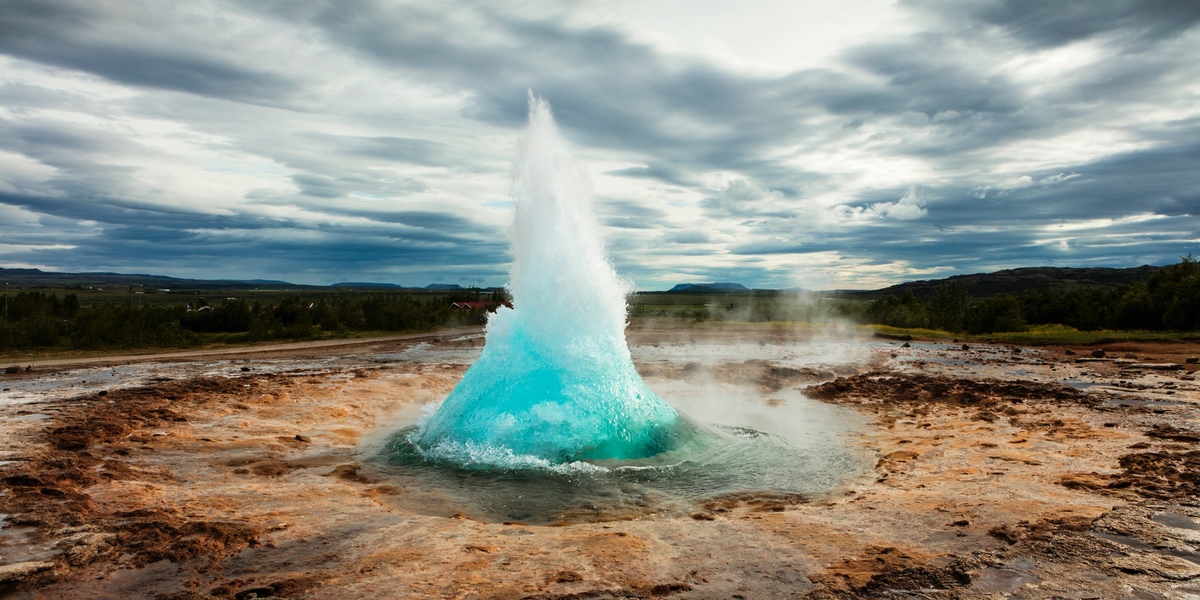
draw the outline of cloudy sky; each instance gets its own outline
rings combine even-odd
[[[859,288],[1022,266],[1130,266],[1169,263],[1200,249],[1200,3],[1174,0],[847,0],[820,2],[661,0],[498,1],[158,2],[127,0],[0,0],[0,266],[65,271],[145,272],[185,277],[282,279],[300,283],[359,281],[500,285],[506,281],[511,177],[530,89],[545,97],[591,178],[614,265],[641,289],[663,289],[682,281],[736,281],[754,287]]]

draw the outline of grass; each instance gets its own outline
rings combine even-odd
[[[1146,331],[1142,330],[1122,331],[1109,330],[1083,331],[1064,325],[1044,325],[1032,326],[1021,332],[998,332],[974,335],[936,330],[892,327],[880,325],[863,326],[883,336],[901,338],[908,336],[916,340],[930,340],[959,339],[965,341],[1002,343],[1037,346],[1042,345],[1084,346],[1118,342],[1171,342],[1200,341],[1200,332],[1158,331]]]

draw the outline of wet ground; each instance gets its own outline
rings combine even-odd
[[[0,408],[0,597],[15,598],[642,598],[1200,598],[1200,388],[1193,379],[1195,346],[1175,344],[1113,346],[1096,358],[1092,348],[1042,348],[798,337],[788,332],[642,330],[631,337],[636,364],[652,389],[694,419],[776,435],[804,453],[845,457],[837,478],[806,487],[774,485],[712,493],[616,482],[588,486],[572,480],[496,481],[439,473],[454,486],[399,470],[378,457],[390,434],[415,421],[424,405],[444,398],[477,354],[483,338],[467,333],[355,346],[42,368],[3,376]]]

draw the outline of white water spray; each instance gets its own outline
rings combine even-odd
[[[634,369],[625,337],[627,288],[605,257],[603,239],[593,211],[590,187],[582,169],[573,160],[553,118],[548,103],[530,94],[529,127],[522,145],[513,194],[516,206],[512,245],[513,262],[509,283],[514,309],[502,308],[488,321],[484,351],[443,404],[410,438],[428,454],[463,464],[514,466],[592,460],[648,458],[677,446],[688,427],[677,413],[649,390]]]

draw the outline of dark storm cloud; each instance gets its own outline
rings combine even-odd
[[[1008,0],[996,2],[969,3],[939,0],[912,3],[946,13],[957,13],[1003,29],[1031,44],[1041,47],[1057,46],[1118,30],[1130,32],[1140,42],[1151,42],[1174,36],[1200,23],[1200,5],[1195,2],[1172,0],[1061,0],[1053,2],[1034,0]]]
[[[412,248],[439,246],[439,255],[445,257],[462,256],[467,248],[483,248],[489,256],[507,247],[498,232],[455,214],[420,211],[403,211],[363,213],[372,216],[372,225],[345,225],[258,216],[250,214],[206,214],[188,210],[144,205],[120,198],[78,198],[17,195],[0,192],[0,204],[24,208],[35,213],[97,223],[103,234],[88,244],[117,243],[139,242],[138,252],[152,246],[155,255],[172,255],[176,243],[199,242],[222,244],[236,234],[247,237],[246,244],[279,244],[283,241],[275,239],[263,240],[256,232],[283,230],[319,232],[352,246],[358,237],[381,239],[410,244]],[[217,249],[215,254],[228,255],[228,249]],[[384,250],[376,248],[373,256]],[[473,250],[469,255],[478,256]]]
[[[660,229],[666,226],[665,223],[666,211],[634,201],[623,199],[599,199],[595,204],[595,209],[598,216],[605,225],[612,227],[630,229]]]
[[[447,166],[462,167],[461,158],[453,156],[445,145],[431,140],[385,136],[366,137],[360,136],[341,136],[313,132],[305,135],[315,142],[327,148],[330,152],[343,153],[348,155],[375,158],[426,166]]]
[[[115,26],[136,23],[143,32],[165,31],[179,25],[166,19],[176,16],[145,8],[83,1],[44,0],[36,2],[0,0],[0,52],[38,62],[90,72],[118,82],[252,102],[274,103],[296,90],[295,84],[276,74],[250,69],[234,61],[203,53],[196,49],[173,45],[170,38],[131,39],[112,36],[110,30]]]
[[[944,226],[1000,222],[1021,223],[1029,226],[1063,220],[1080,220],[1117,217],[1146,213],[1169,216],[1200,215],[1200,180],[1195,175],[1196,165],[1200,165],[1200,127],[1190,127],[1177,132],[1178,138],[1147,149],[1115,154],[1089,163],[1083,163],[1066,168],[1033,173],[1028,186],[1016,189],[976,190],[961,188],[932,189],[928,193],[944,199],[931,208],[931,214],[937,214],[937,223]]]
[[[268,274],[275,278],[301,278],[329,283],[348,279],[396,282],[401,280],[414,285],[450,276],[455,280],[465,277],[500,278],[507,260],[506,244],[413,229],[307,227],[276,224],[266,236],[259,230],[233,227],[227,221],[224,228],[195,228],[183,230],[169,222],[166,226],[138,224],[99,225],[96,230],[60,228],[45,234],[25,228],[25,234],[0,227],[7,244],[30,244],[31,249],[6,252],[7,259],[38,265],[49,259],[67,270],[128,269],[127,265],[173,273],[198,273],[207,277],[253,277]],[[392,268],[401,267],[413,275],[397,276]],[[72,249],[46,249],[38,248],[66,244]],[[11,198],[0,198],[1,205]]]
[[[500,232],[493,228],[484,226],[462,216],[448,213],[425,211],[385,211],[374,213],[363,213],[369,214],[375,219],[383,222],[396,223],[427,230],[458,234],[471,234],[494,235],[499,236]]]
[[[634,178],[654,179],[666,183],[681,186],[691,186],[697,184],[694,180],[678,169],[670,165],[662,164],[655,164],[647,166],[626,168],[607,172],[608,174]]]
[[[306,174],[297,174],[290,177],[300,190],[302,194],[320,198],[338,198],[346,194],[342,185],[338,185],[337,181],[331,178]]]
[[[155,227],[169,227],[177,231],[195,228],[222,229],[270,229],[280,225],[282,220],[259,217],[235,216],[215,214],[206,214],[175,207],[147,204],[133,200],[96,195],[86,196],[49,196],[14,194],[0,192],[0,204],[20,207],[35,213],[83,221],[94,221],[98,223],[120,226]]]
[[[879,95],[877,90],[873,90],[872,101],[861,102],[873,112],[890,112],[915,111],[931,117],[945,111],[955,111],[959,113],[981,113],[1007,116],[1019,111],[1023,106],[1020,90],[1005,78],[985,73],[942,52],[946,45],[939,35],[926,38],[895,44],[882,44],[866,46],[850,53],[848,57],[853,65],[885,78],[891,94]],[[915,52],[922,46],[926,46],[927,52]]]

